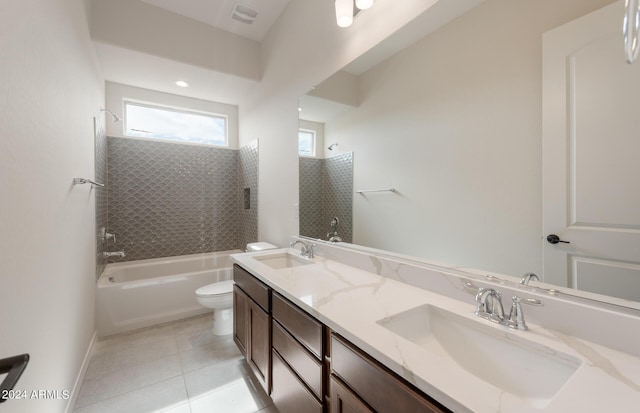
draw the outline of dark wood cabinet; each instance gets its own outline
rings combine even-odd
[[[269,314],[252,300],[249,300],[248,307],[247,320],[249,332],[249,343],[246,356],[247,361],[266,392],[270,394],[270,359],[271,355],[270,342],[270,329],[271,323]]]
[[[234,265],[234,339],[256,377],[273,400],[280,413],[370,413],[374,412],[445,413],[450,411],[352,344],[280,294],[276,292],[239,266]]]
[[[272,298],[272,329],[273,339],[272,344],[274,357],[273,400],[280,413],[295,413],[303,411],[289,401],[293,399],[305,400],[311,411],[326,412],[325,397],[327,393],[326,376],[326,366],[324,362],[324,325],[312,317],[279,294],[274,292]],[[276,357],[288,374],[275,374]],[[320,410],[312,409],[311,406],[318,406]]]
[[[247,339],[248,332],[246,319],[248,310],[247,308],[249,299],[246,293],[245,293],[236,285],[234,285],[233,292],[233,304],[234,326],[234,340],[239,349],[246,358]]]
[[[331,413],[376,413],[366,405],[363,401],[340,382],[335,376],[331,376],[330,381],[331,409]]]
[[[270,304],[270,289],[265,285],[239,266],[234,265],[234,311],[234,340],[246,359],[255,376],[269,395],[271,391],[271,327]]]
[[[352,394],[351,395],[360,399],[363,405],[370,406],[372,410],[379,412],[436,413],[446,413],[450,411],[440,404],[420,391],[414,388],[401,378],[339,335],[331,333],[331,365],[332,375],[340,379]],[[332,400],[336,397],[346,399],[343,392],[337,394],[331,393],[332,405],[339,404],[341,400]]]
[[[272,357],[273,365],[273,387],[272,398],[279,413],[323,413],[324,409],[324,405],[317,399],[300,378],[283,359],[278,352],[274,348]]]

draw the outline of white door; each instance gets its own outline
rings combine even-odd
[[[630,66],[624,59],[622,37],[623,1],[618,2],[543,34],[543,227],[544,281],[551,283],[640,302],[640,62]],[[551,244],[545,240],[549,234],[556,234],[564,243]]]

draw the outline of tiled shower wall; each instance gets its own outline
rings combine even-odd
[[[327,239],[327,235],[331,230],[330,223],[333,217],[338,217],[340,221],[338,233],[344,242],[352,242],[353,234],[353,153],[349,152],[324,159],[306,158],[300,158],[299,162],[300,198],[299,202],[300,218],[300,234],[314,238]]]
[[[201,146],[109,137],[107,141],[108,231],[116,234],[116,242],[109,244],[109,251],[124,251],[127,257],[110,260],[118,262],[243,248],[246,242],[257,241],[257,204],[254,199],[250,209],[243,210],[243,185],[255,185],[251,190],[253,199],[257,193],[257,144],[238,150]]]
[[[101,229],[107,227],[107,187],[103,188],[94,188],[95,193],[96,233],[96,278],[98,278],[107,264],[107,260],[103,257],[102,252],[107,250],[108,246],[105,242],[103,242],[100,235]],[[99,118],[94,118],[95,142],[95,180],[99,183],[105,184],[107,179],[107,141],[106,132],[103,121]]]
[[[256,140],[239,149],[239,182],[240,188],[239,192],[240,216],[240,226],[239,228],[240,246],[243,250],[247,243],[258,241],[258,195],[257,191],[258,185],[258,141]],[[245,206],[245,196],[248,196],[248,204]]]

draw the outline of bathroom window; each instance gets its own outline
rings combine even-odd
[[[228,146],[227,131],[227,117],[222,115],[163,107],[128,101],[125,101],[125,135],[131,137],[148,138],[188,143],[194,143],[221,146]]]
[[[299,156],[315,156],[315,148],[316,132],[312,130],[303,129],[299,129]]]

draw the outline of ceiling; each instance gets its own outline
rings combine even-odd
[[[291,0],[180,0],[140,0],[146,3],[227,31],[237,35],[261,42],[271,27]],[[232,18],[233,7],[237,4],[244,6],[257,12],[257,16],[251,24],[242,23]]]

